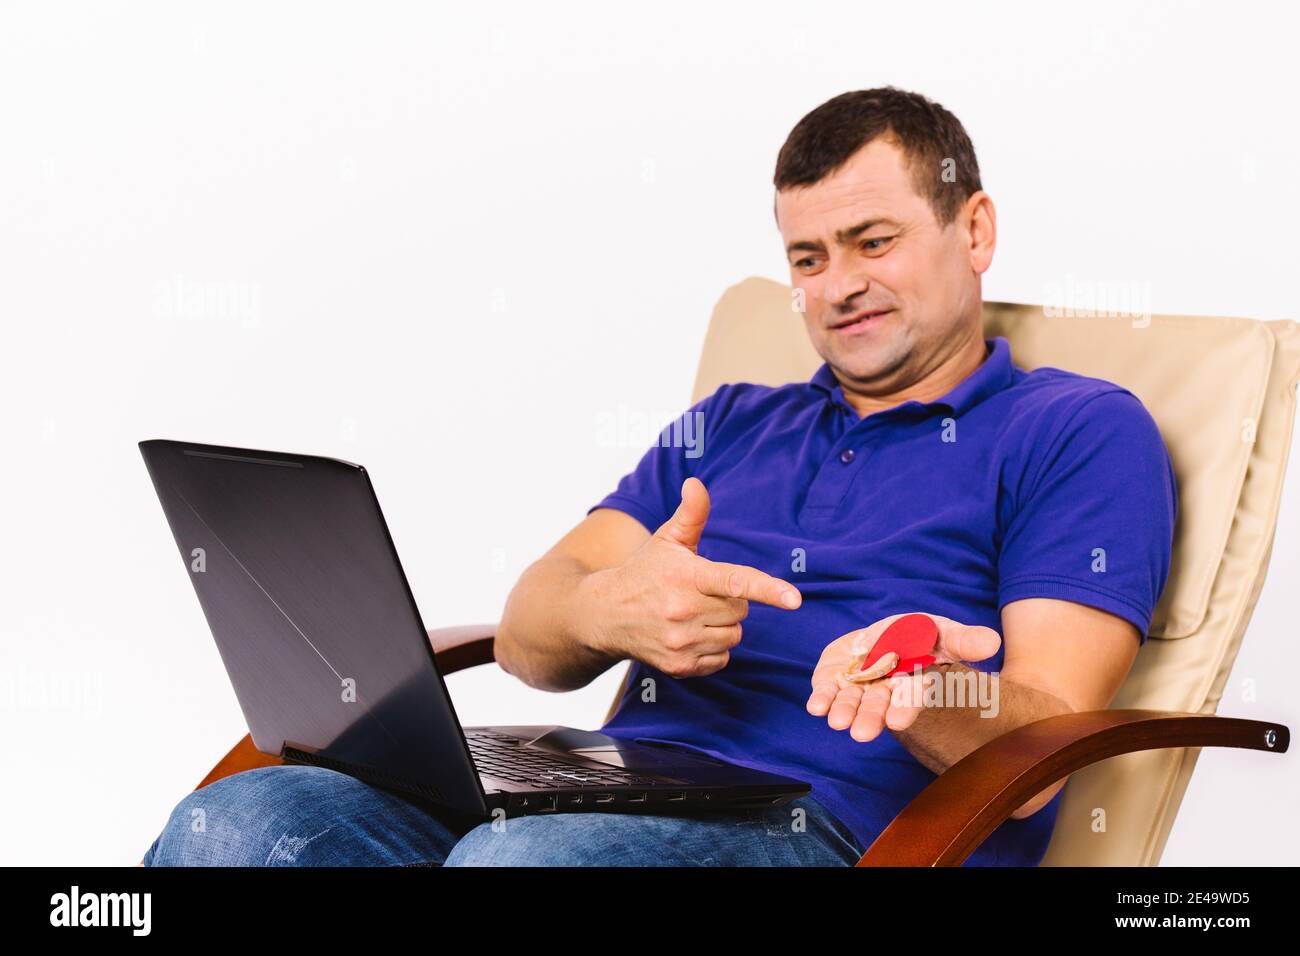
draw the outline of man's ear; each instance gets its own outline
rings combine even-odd
[[[996,245],[996,211],[991,197],[983,190],[973,193],[963,205],[961,215],[969,245],[970,263],[972,270],[980,276],[990,267]]]

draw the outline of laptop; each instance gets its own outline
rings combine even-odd
[[[331,458],[151,439],[138,445],[257,749],[295,763],[326,767],[468,819],[561,812],[671,812],[781,805],[812,790],[806,782],[717,760],[688,747],[630,740],[561,726],[461,727],[366,469]]]

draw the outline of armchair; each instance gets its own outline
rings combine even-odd
[[[1020,727],[973,752],[941,774],[907,806],[868,848],[858,865],[959,865],[1019,806],[1056,780],[1070,774],[1044,865],[1157,865],[1202,746],[1236,747],[1280,754],[1289,748],[1289,728],[1278,723],[1215,714],[1267,573],[1293,428],[1300,368],[1300,326],[1296,322],[1183,316],[1050,315],[1040,306],[985,302],[985,335],[1005,335],[1020,368],[1058,367],[1111,380],[1137,394],[1157,421],[1175,466],[1180,502],[1170,577],[1144,647],[1110,709],[1055,716]],[[776,384],[808,378],[819,363],[792,308],[789,286],[752,277],[727,290],[713,312],[697,374],[693,401],[731,380]],[[443,674],[493,661],[494,624],[434,629],[428,634]],[[259,753],[247,735],[206,775],[200,787],[238,771],[280,762],[278,757]],[[1095,808],[1124,807],[1099,830],[1092,825]]]

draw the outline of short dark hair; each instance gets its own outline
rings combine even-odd
[[[974,146],[959,120],[945,108],[919,94],[888,87],[842,93],[815,108],[794,126],[778,155],[774,179],[776,190],[812,185],[838,170],[860,149],[879,137],[894,141],[903,150],[917,193],[927,199],[942,227],[954,221],[964,201],[982,188]]]

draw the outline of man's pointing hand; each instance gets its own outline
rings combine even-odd
[[[799,607],[802,598],[795,586],[749,566],[709,561],[696,553],[709,514],[710,500],[703,483],[691,476],[683,483],[680,503],[674,514],[623,564],[591,575],[591,584],[599,587],[607,621],[599,627],[602,650],[641,661],[673,677],[703,676],[726,667],[730,651],[741,639],[741,622],[747,615],[750,600],[787,610]]]

